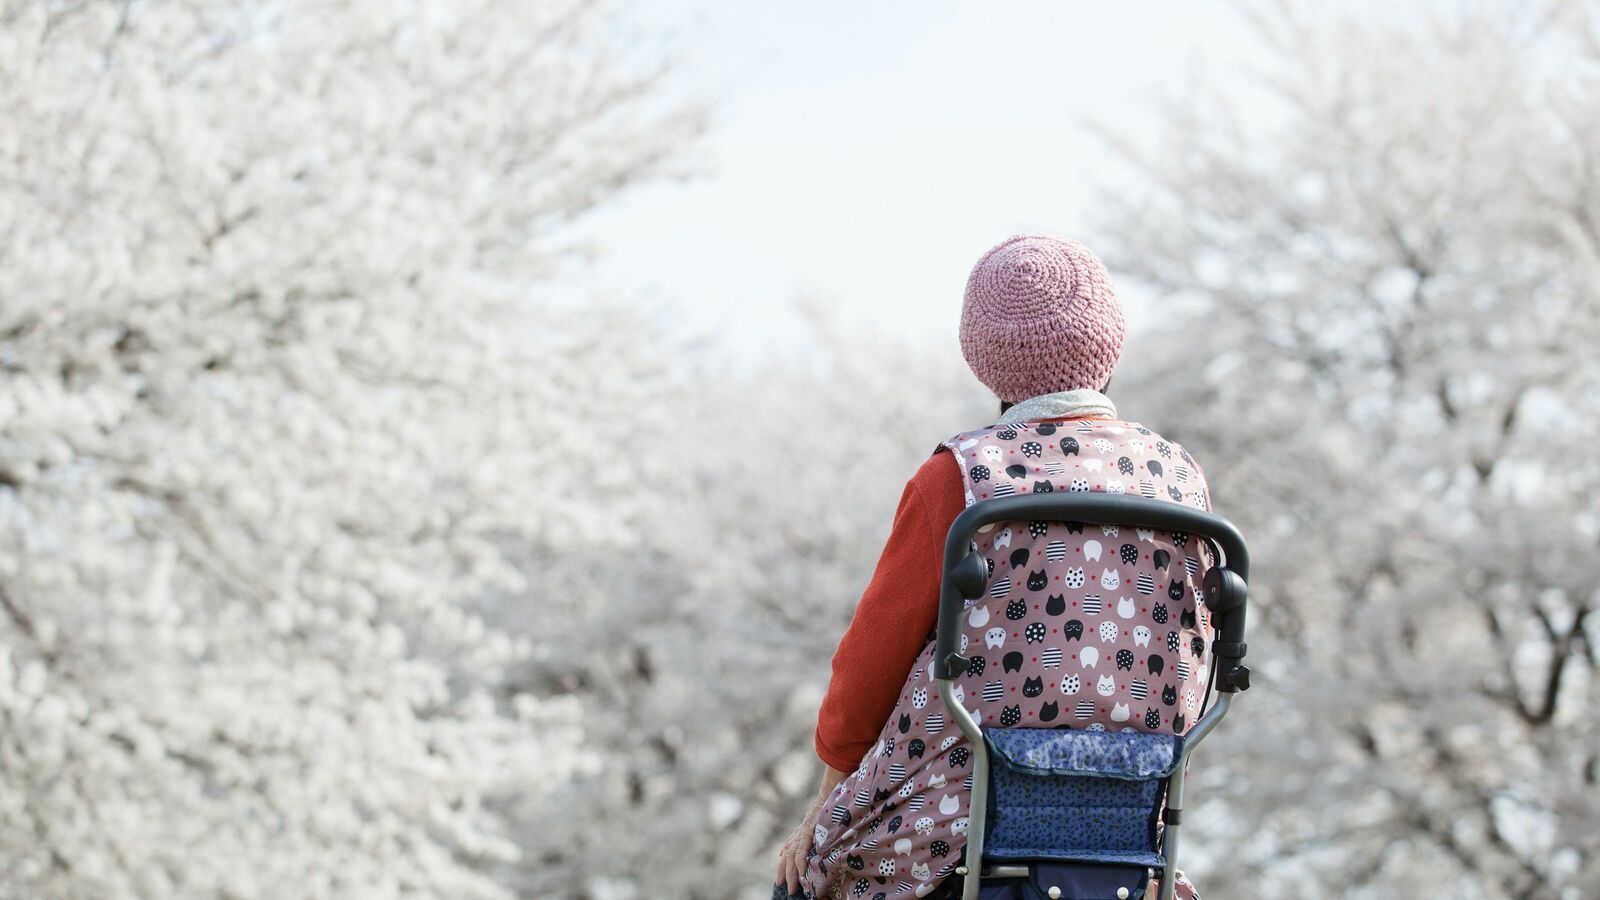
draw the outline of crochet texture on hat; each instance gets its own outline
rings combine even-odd
[[[1125,333],[1124,319],[1104,266],[1092,252],[1077,242],[1048,235],[1026,234],[1012,237],[989,250],[973,268],[967,283],[960,325],[960,341],[964,357],[976,376],[1002,400],[1011,402],[1055,391],[1102,388],[1118,362]]]

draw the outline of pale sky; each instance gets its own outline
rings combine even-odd
[[[797,295],[815,296],[862,324],[886,326],[953,347],[966,273],[986,248],[1018,231],[1048,231],[1094,243],[1087,224],[1095,189],[1115,177],[1114,161],[1088,125],[1095,121],[1148,140],[1156,134],[1155,97],[1180,93],[1199,79],[1234,78],[1259,43],[1234,7],[1215,2],[1075,3],[742,3],[729,0],[671,0],[640,5],[639,21],[665,31],[667,42],[689,58],[678,84],[712,103],[710,129],[704,139],[703,178],[637,189],[579,226],[606,251],[593,267],[565,286],[569,299],[596,296],[667,306],[688,327],[713,332],[733,359],[753,360],[776,347],[793,346],[799,321],[788,306]],[[1149,296],[1118,282],[1129,317],[1137,328]]]

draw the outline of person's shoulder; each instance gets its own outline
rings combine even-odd
[[[1181,486],[1186,483],[1200,494],[1199,506],[1203,509],[1210,510],[1209,488],[1203,466],[1182,443],[1175,439],[1164,435],[1139,422],[1119,420],[1115,426],[1131,441],[1139,441],[1134,447],[1170,468],[1172,476],[1180,483],[1180,490],[1188,490]]]
[[[931,492],[939,492],[941,488],[952,484],[959,488],[960,482],[960,463],[948,452],[951,448],[941,443],[929,456],[924,459],[910,481],[925,493]]]
[[[908,483],[908,487],[928,512],[932,521],[941,522],[952,517],[966,507],[967,499],[961,461],[953,454],[945,443],[941,443],[921,464]]]
[[[968,447],[974,442],[984,436],[1011,427],[1003,423],[997,423],[968,429],[954,434],[937,443],[931,450],[931,456],[937,458],[942,451]]]
[[[1197,465],[1187,448],[1178,440],[1161,433],[1138,421],[1118,421],[1118,425],[1131,430],[1147,444],[1157,449],[1158,453],[1164,456],[1170,455],[1192,465]]]

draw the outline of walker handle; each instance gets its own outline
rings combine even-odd
[[[1089,492],[1051,492],[989,499],[971,504],[952,523],[945,542],[933,671],[935,679],[953,679],[966,669],[966,661],[957,650],[965,601],[983,596],[990,573],[981,555],[970,549],[979,527],[996,522],[1017,520],[1080,522],[1088,524],[1151,528],[1194,534],[1211,542],[1223,554],[1218,566],[1224,566],[1243,583],[1248,581],[1249,559],[1247,544],[1238,529],[1226,518],[1178,503],[1135,496]],[[1239,651],[1237,657],[1227,653],[1234,662],[1243,655],[1243,637],[1247,602],[1241,591],[1235,606],[1215,613],[1213,625],[1219,642]]]

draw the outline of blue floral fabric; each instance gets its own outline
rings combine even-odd
[[[1156,821],[1167,778],[1179,763],[1179,737],[1149,733],[1115,733],[1052,729],[1009,728],[986,731],[992,759],[992,797],[985,855],[999,859],[1046,858],[1159,866],[1165,862],[1158,850]]]
[[[1038,774],[1071,774],[1090,773],[1123,778],[1164,778],[1172,773],[1179,757],[1179,738],[1166,734],[1139,732],[1109,732],[1052,728],[1015,728],[987,729],[985,733],[995,753],[991,760],[1016,770],[1029,769]]]

